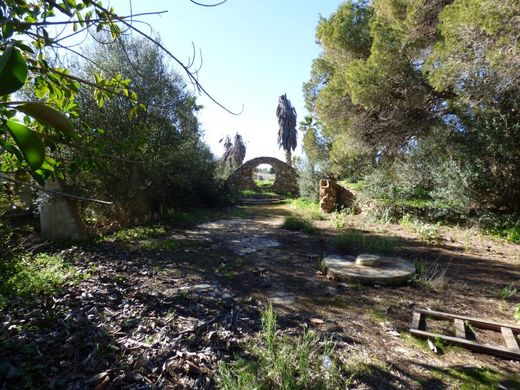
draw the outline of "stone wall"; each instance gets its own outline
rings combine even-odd
[[[262,164],[267,164],[271,165],[276,176],[275,180],[270,190],[279,193],[289,193],[293,195],[298,195],[298,185],[297,180],[298,176],[294,168],[282,161],[272,157],[260,157],[248,161],[241,166],[234,172],[230,176],[228,179],[228,185],[237,189],[238,190],[249,190],[258,191],[259,189],[253,179],[253,173],[255,168]]]
[[[324,212],[329,213],[333,212],[339,207],[350,208],[354,206],[355,201],[355,197],[353,193],[344,187],[338,184],[333,180],[326,179],[322,179],[320,182],[320,207]]]

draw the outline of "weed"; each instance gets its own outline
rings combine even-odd
[[[520,322],[520,304],[517,304],[516,307],[514,315],[514,317],[519,324]]]
[[[301,231],[308,234],[314,234],[316,230],[315,226],[309,221],[299,217],[293,216],[289,216],[285,218],[284,224],[283,222],[282,227],[284,229],[297,231]]]
[[[367,252],[377,254],[394,254],[400,249],[400,243],[399,239],[392,237],[386,237],[367,235],[357,230],[349,230],[336,236],[332,239],[332,243],[341,250],[345,250],[351,252]]]
[[[513,288],[513,284],[512,283],[510,284],[505,286],[501,289],[498,291],[496,295],[502,299],[506,299],[516,295],[517,291],[516,288]]]
[[[262,328],[256,344],[251,344],[247,347],[251,360],[240,358],[233,362],[220,364],[218,373],[220,389],[331,389],[344,388],[348,382],[341,373],[341,369],[334,356],[334,345],[329,341],[321,343],[318,335],[311,331],[304,329],[303,333],[296,339],[279,335],[277,331],[276,316],[270,305],[262,314]]]
[[[442,266],[437,262],[435,262],[431,265],[426,264],[423,260],[415,260],[414,264],[416,271],[410,280],[413,284],[426,287],[434,291],[443,291],[447,283],[447,279],[446,274],[449,267],[449,263],[446,267]]]

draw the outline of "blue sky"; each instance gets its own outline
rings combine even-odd
[[[320,15],[327,17],[340,5],[340,0],[305,0],[301,1],[265,0],[229,0],[218,7],[208,8],[197,6],[188,0],[150,1],[132,1],[133,13],[168,10],[166,14],[141,18],[151,24],[154,31],[159,34],[164,45],[185,63],[193,54],[192,42],[202,53],[203,64],[199,74],[199,81],[217,100],[233,111],[244,110],[240,116],[230,115],[204,96],[199,96],[199,101],[204,107],[199,116],[205,135],[206,141],[217,156],[222,154],[222,146],[217,142],[226,134],[232,135],[238,131],[247,142],[246,160],[259,156],[272,156],[284,159],[284,154],[277,147],[277,126],[275,111],[279,94],[286,93],[297,110],[299,122],[305,115],[301,84],[308,79],[312,60],[319,55],[320,49],[315,42],[315,29]],[[128,10],[128,0],[117,0],[110,3],[121,15]],[[146,31],[150,30],[145,26],[141,26]],[[301,151],[299,144],[297,152]]]

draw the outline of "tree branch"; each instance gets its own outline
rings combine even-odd
[[[0,178],[10,182],[24,186],[35,190],[54,195],[71,198],[79,200],[92,202],[107,205],[112,205],[115,203],[112,202],[101,200],[74,195],[55,190],[47,190],[42,187],[11,178],[3,173],[0,173]]]

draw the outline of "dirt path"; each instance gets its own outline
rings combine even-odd
[[[519,263],[514,259],[463,252],[455,245],[431,248],[405,232],[375,232],[376,227],[364,226],[363,235],[399,234],[403,256],[449,265],[449,283],[442,291],[436,292],[424,287],[377,288],[339,283],[329,280],[319,272],[319,260],[332,250],[328,240],[333,233],[324,224],[319,234],[311,235],[280,229],[284,217],[291,213],[286,205],[245,207],[238,215],[218,216],[211,220],[186,229],[170,228],[166,235],[146,241],[116,241],[63,249],[61,254],[85,269],[94,266],[91,277],[30,311],[23,309],[1,316],[2,325],[0,359],[7,361],[5,389],[31,381],[33,387],[50,386],[57,388],[159,388],[214,388],[214,371],[218,362],[242,351],[244,343],[258,331],[260,311],[269,300],[279,313],[281,331],[298,334],[303,324],[311,325],[310,318],[320,318],[325,322],[317,329],[335,339],[339,349],[363,362],[365,370],[353,388],[457,389],[465,375],[480,375],[484,384],[489,375],[511,376],[520,372],[520,363],[472,353],[459,348],[445,348],[443,355],[435,355],[422,343],[414,340],[407,332],[414,307],[428,308],[510,322],[514,301],[497,298],[495,290],[520,279]],[[514,382],[503,382],[504,388],[517,388]]]

